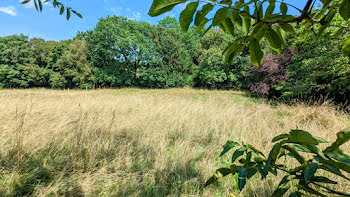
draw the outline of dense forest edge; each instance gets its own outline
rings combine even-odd
[[[258,67],[251,64],[249,60],[249,49],[247,48],[234,59],[232,65],[224,64],[223,50],[227,47],[221,43],[227,43],[244,34],[237,26],[236,37],[217,29],[212,29],[203,36],[203,32],[197,32],[195,28],[190,28],[187,33],[183,33],[179,24],[175,18],[166,17],[154,25],[147,22],[131,20],[120,16],[109,16],[101,19],[93,30],[85,32],[79,32],[74,39],[57,42],[53,41],[46,41],[40,38],[33,38],[23,35],[14,35],[0,38],[0,88],[30,88],[39,87],[60,89],[75,88],[89,89],[96,88],[112,88],[129,87],[152,88],[166,88],[192,86],[197,88],[246,90],[255,95],[287,101],[294,99],[308,100],[331,99],[337,103],[348,104],[350,99],[350,66],[349,57],[342,56],[340,49],[349,32],[345,31],[339,36],[332,36],[330,31],[319,37],[315,34],[303,34],[303,29],[296,24],[296,34],[290,35],[283,35],[287,41],[286,46],[282,54],[277,54],[268,48],[268,42],[263,42],[265,56],[262,65]]]

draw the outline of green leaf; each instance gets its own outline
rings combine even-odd
[[[278,53],[281,54],[282,50],[282,43],[280,38],[276,32],[271,28],[268,28],[265,32],[265,37],[268,41],[269,42],[271,47]]]
[[[226,176],[232,173],[236,173],[234,172],[229,168],[221,168],[219,169],[215,172],[215,177],[218,179]]]
[[[249,168],[248,171],[247,179],[250,179],[252,177],[258,172],[256,168]]]
[[[289,175],[287,175],[283,177],[278,186],[279,187],[283,185],[284,185],[290,181],[288,178],[289,178]]]
[[[272,142],[276,142],[282,139],[285,139],[289,137],[291,135],[287,134],[282,134],[280,135],[279,135],[273,138],[272,141]]]
[[[334,181],[329,179],[329,178],[321,176],[315,176],[313,177],[309,180],[316,182],[323,183],[332,184],[336,184],[338,183]]]
[[[326,164],[330,166],[332,166],[347,172],[348,173],[350,173],[350,165],[349,165],[342,163],[331,160],[325,160],[321,161],[322,164]]]
[[[323,152],[331,152],[336,150],[342,145],[350,140],[350,128],[347,128],[337,133],[337,137],[336,141],[332,143],[332,145],[326,148]],[[350,39],[349,39],[345,42],[348,42],[349,48],[350,46]]]
[[[319,140],[315,138],[308,132],[301,130],[291,130],[290,133],[289,142],[304,144],[308,144],[317,145],[319,144]]]
[[[63,4],[60,9],[60,14],[61,16],[64,12],[64,9],[65,11]]]
[[[243,24],[242,20],[243,21],[240,15],[238,10],[233,10],[231,15],[230,16],[230,17],[232,21],[240,26],[244,25]]]
[[[301,165],[296,167],[291,171],[295,172],[299,172],[298,171],[306,169],[307,165],[308,167],[308,162],[306,162]]]
[[[299,192],[297,191],[292,193],[288,196],[291,197],[302,197],[302,194]]]
[[[72,10],[73,13],[80,18],[83,18],[83,16],[79,13],[74,10]]]
[[[297,185],[298,188],[307,192],[313,194],[323,197],[327,197],[327,196],[311,188],[306,185],[298,184],[300,185]]]
[[[40,13],[42,10],[42,4],[41,0],[38,0],[39,7]]]
[[[292,155],[299,161],[299,163],[303,164],[304,162],[305,164],[305,159],[301,156],[293,146],[287,145],[285,145],[281,147],[289,151],[291,154]]]
[[[261,47],[257,39],[255,38],[254,38],[250,41],[249,45],[250,57],[252,64],[257,65],[261,65],[263,61],[263,57],[264,55],[261,49]]]
[[[34,0],[35,9],[38,11],[38,6],[36,0]]]
[[[261,178],[262,179],[266,178],[267,174],[269,173],[265,171],[260,167],[257,167],[259,174],[260,172]]]
[[[280,154],[280,149],[282,144],[280,143],[276,143],[271,150],[269,154],[269,156],[265,167],[268,168],[271,164],[276,162],[279,152]]]
[[[254,156],[254,161],[259,164],[262,164],[265,160],[263,158],[256,156],[255,158]]]
[[[226,31],[227,32],[228,32],[232,35],[234,35],[234,26],[230,18],[226,18],[222,23]]]
[[[305,147],[300,145],[294,145],[293,147],[298,151],[307,152],[308,153],[312,153],[312,151],[311,151]]]
[[[321,20],[321,24],[324,24],[319,28],[318,35],[318,36],[322,35],[322,34],[326,28],[327,28],[334,17],[336,15],[337,11],[334,9],[333,9],[329,11],[326,16],[322,19]]]
[[[32,0],[26,0],[22,2],[22,4],[26,4],[30,2]]]
[[[343,0],[343,1],[340,7],[339,8],[339,13],[342,17],[344,20],[348,20],[350,17],[350,0]]]
[[[248,170],[247,172],[246,168],[242,167],[237,167],[237,173],[238,175],[236,177],[237,185],[239,190],[241,191],[243,190],[246,183],[246,178],[248,174]]]
[[[282,43],[282,47],[285,46],[286,46],[285,40],[284,31],[283,32],[280,26],[274,26],[273,28],[276,33],[277,33],[280,38]]]
[[[220,157],[227,153],[229,150],[239,145],[239,143],[230,141],[226,142],[227,143],[223,146],[224,150],[221,152]]]
[[[280,8],[282,15],[286,15],[288,8],[286,3],[281,3]]]
[[[223,52],[224,54],[225,52],[225,62],[229,64],[231,64],[233,60],[234,57],[243,50],[244,46],[244,45],[241,43],[246,41],[248,37],[243,37],[236,40],[227,47]]]
[[[212,25],[215,26],[217,26],[221,24],[223,20],[225,20],[227,18],[227,14],[229,9],[228,7],[224,7],[224,8],[219,9],[216,13],[213,19]]]
[[[179,22],[183,32],[187,32],[188,29],[193,20],[194,13],[195,13],[199,4],[198,2],[191,2],[193,3],[189,3],[186,7],[180,14]]]
[[[203,23],[203,19],[204,20],[206,15],[213,9],[214,5],[213,5],[209,3],[207,4],[205,4],[202,8],[202,10],[201,10],[196,13],[194,25],[198,27],[199,26]]]
[[[264,19],[268,19],[272,14],[275,9],[275,3],[274,2],[270,3],[270,4],[267,8],[265,12],[265,14]]]
[[[206,187],[216,182],[217,182],[217,178],[213,176],[214,177],[209,178],[206,182],[204,186],[205,187]]]
[[[253,151],[255,153],[259,154],[264,157],[266,156],[262,153],[262,152],[258,150],[253,146],[249,144],[247,144],[247,147]]]
[[[306,183],[308,183],[312,177],[313,177],[317,170],[318,166],[318,164],[316,163],[310,163],[307,167],[304,172],[304,178]]]
[[[246,16],[243,16],[244,25],[247,33],[249,32],[251,25],[251,18]],[[244,6],[244,10],[243,11],[248,14],[250,13],[249,7],[248,6]]]
[[[246,150],[246,147],[243,147],[239,149],[234,152],[232,156],[232,163],[234,163],[238,157],[239,157],[243,155],[245,150]]]
[[[288,24],[279,24],[280,27],[286,32],[294,33],[294,29],[292,25]]]
[[[162,14],[170,11],[177,5],[183,3],[184,3],[188,0],[154,0],[152,4],[148,14],[153,17],[158,16]]]
[[[347,165],[350,165],[350,157],[342,153],[343,152],[339,149],[333,152],[325,152],[325,155],[338,161]]]
[[[259,20],[263,18],[263,3],[261,2],[257,4],[257,8],[255,10],[256,13],[254,13],[258,19]]]
[[[273,193],[272,196],[275,197],[282,197],[290,188],[290,186],[286,186],[282,187],[278,187]]]
[[[350,38],[348,39],[344,42],[344,43],[342,47],[342,52],[343,56],[350,56]]]
[[[319,166],[319,168],[333,173],[349,181],[350,181],[350,179],[343,175],[340,170],[332,166],[325,163],[325,164]]]
[[[67,11],[67,16],[66,17],[68,21],[70,18],[70,8],[67,8],[67,9],[66,13]]]

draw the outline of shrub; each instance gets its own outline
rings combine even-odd
[[[292,58],[295,54],[294,50],[290,46],[284,50],[283,54],[279,55],[272,54],[268,54],[264,57],[262,65],[258,67],[252,65],[252,69],[249,74],[248,85],[250,91],[255,94],[260,95],[271,97],[279,97],[280,91],[275,86],[282,82],[288,80],[287,73],[288,67],[292,62]]]
[[[339,103],[347,103],[350,99],[350,70],[349,57],[342,57],[340,49],[344,39],[348,33],[344,32],[344,36],[339,39],[335,39],[330,36],[329,33],[317,39],[315,35],[310,35],[303,37],[298,37],[293,39],[293,46],[297,52],[293,59],[293,63],[288,66],[287,80],[277,86],[281,93],[281,99],[288,100],[293,98],[308,99],[311,97],[317,100],[323,97],[327,97]]]

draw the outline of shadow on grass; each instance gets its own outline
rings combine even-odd
[[[151,179],[142,180],[142,183],[136,185],[132,183],[126,187],[125,186],[123,190],[119,190],[116,194],[116,196],[141,196],[145,197],[162,196],[200,196],[203,191],[203,185],[204,180],[202,174],[198,172],[195,168],[194,161],[191,161],[185,164],[172,164],[169,162],[167,166],[163,170],[159,170],[154,172],[154,177],[150,180]],[[168,170],[171,168],[173,170]]]

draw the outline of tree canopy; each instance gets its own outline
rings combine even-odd
[[[211,27],[218,27],[224,31],[234,35],[237,26],[243,27],[246,33],[230,43],[224,51],[226,64],[232,62],[234,57],[243,50],[245,46],[249,47],[250,57],[251,62],[256,65],[262,65],[264,54],[262,50],[261,41],[264,37],[267,40],[271,48],[280,54],[285,46],[285,33],[295,33],[293,23],[301,24],[305,33],[311,32],[315,32],[315,26],[319,27],[316,34],[321,35],[329,25],[334,28],[332,36],[336,36],[342,33],[344,30],[349,28],[350,8],[350,0],[321,0],[320,5],[316,5],[317,0],[306,0],[303,9],[299,8],[292,4],[283,1],[271,0],[252,0],[248,1],[240,0],[210,0],[206,1],[196,0],[154,0],[149,11],[149,16],[158,16],[170,11],[177,5],[182,4],[186,4],[185,8],[181,13],[179,17],[180,26],[183,31],[187,31],[192,23],[197,27],[197,31],[201,31],[205,27],[207,32]],[[56,0],[25,0],[21,2],[24,4],[34,1],[35,9],[41,12],[43,8],[42,4],[48,2],[60,10],[60,14],[66,13],[67,21],[71,16],[71,12],[81,18],[82,15],[70,7]],[[350,56],[350,38],[347,38],[342,47],[343,56]],[[300,15],[290,15],[288,9],[295,9]],[[342,17],[345,23],[339,24],[336,19]]]

